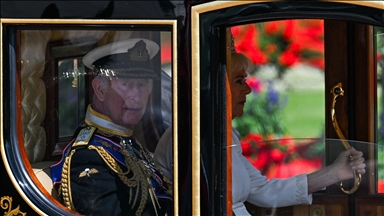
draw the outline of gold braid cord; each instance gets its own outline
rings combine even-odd
[[[68,208],[74,211],[75,211],[72,200],[70,184],[70,165],[71,159],[76,150],[72,150],[69,155],[69,156],[66,157],[65,162],[63,165],[62,174],[62,182],[60,186],[59,190],[62,194],[64,205]]]
[[[124,154],[127,171],[124,172],[121,168],[118,163],[103,147],[99,146],[89,145],[88,148],[90,150],[95,150],[109,167],[110,169],[118,175],[122,182],[130,188],[129,203],[132,209],[136,206],[139,193],[141,190],[141,197],[139,205],[136,214],[137,216],[142,215],[145,208],[148,197],[148,193],[151,197],[152,203],[157,216],[157,209],[155,203],[160,208],[155,192],[153,190],[151,183],[149,179],[149,175],[145,173],[140,165],[142,163],[129,154]],[[72,157],[77,150],[72,150],[68,156],[66,157],[62,172],[62,182],[59,189],[62,194],[64,205],[75,212],[75,210],[72,200],[70,182],[70,166]],[[132,201],[132,188],[137,187],[133,202]],[[128,178],[127,179],[127,175],[132,171],[132,177]]]
[[[138,187],[137,188],[134,201],[131,204],[131,199],[129,201],[129,205],[130,203],[132,210],[136,204],[139,191],[141,190],[141,197],[140,201],[139,206],[136,212],[136,215],[142,215],[145,208],[148,195],[147,190],[152,187],[152,186],[147,183],[147,179],[143,171],[140,166],[140,162],[136,160],[129,156],[125,156],[125,163],[128,169],[126,172],[123,172],[117,162],[103,147],[90,145],[87,149],[96,150],[100,156],[111,169],[116,173],[117,173],[122,182],[130,188],[134,187]],[[133,174],[131,178],[129,179],[125,176],[132,170]],[[156,211],[156,206],[154,210]],[[131,194],[130,197],[131,198]]]
[[[160,171],[163,177],[164,182],[166,182],[168,186],[168,189],[166,191],[167,194],[171,196],[173,196],[173,183],[162,173],[164,172],[161,172],[161,169],[158,168],[159,171],[160,169]]]

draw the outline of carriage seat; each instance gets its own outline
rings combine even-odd
[[[31,164],[34,173],[40,182],[49,194],[50,194],[56,199],[58,198],[57,191],[54,189],[53,184],[51,177],[50,166],[55,163],[57,162],[53,161],[43,161],[41,162],[36,162]]]

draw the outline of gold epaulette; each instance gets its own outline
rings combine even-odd
[[[84,128],[83,128],[79,133],[75,140],[73,145],[71,146],[74,147],[84,146],[88,145],[89,142],[96,130],[96,127],[92,126],[88,126]]]

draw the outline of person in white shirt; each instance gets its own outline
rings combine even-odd
[[[312,193],[330,185],[345,180],[350,179],[354,177],[354,172],[361,174],[365,174],[365,166],[363,153],[352,148],[344,151],[337,157],[333,164],[310,174],[301,174],[285,179],[281,179],[273,178],[269,180],[258,170],[242,155],[242,149],[240,145],[240,137],[238,132],[233,127],[232,132],[232,141],[233,145],[232,154],[232,206],[234,215],[250,215],[244,204],[246,201],[260,207],[269,207],[273,208],[312,203]],[[229,79],[232,97],[232,118],[243,116],[243,110],[246,99],[246,95],[250,93],[251,89],[246,82],[247,73],[252,63],[243,55],[238,53],[232,53],[231,62],[230,78]],[[156,148],[154,155],[154,159],[167,177],[172,179],[172,127],[169,127],[160,140]]]

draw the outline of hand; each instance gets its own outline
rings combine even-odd
[[[342,152],[337,158],[332,165],[333,169],[338,180],[341,181],[353,178],[354,176],[354,172],[356,172],[359,174],[364,174],[365,172],[365,166],[366,166],[364,162],[365,160],[361,151],[357,151],[352,147]]]

